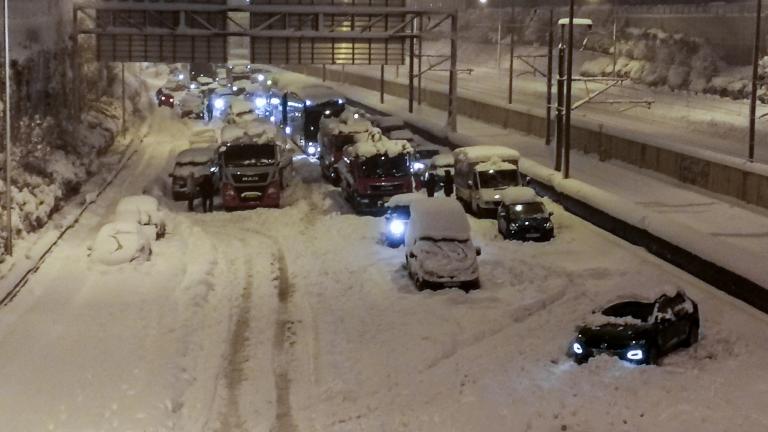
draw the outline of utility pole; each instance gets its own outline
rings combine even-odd
[[[556,134],[555,157],[555,166],[554,168],[557,172],[562,170],[563,143],[564,141],[563,137],[564,113],[564,93],[565,51],[564,28],[561,24],[560,29],[560,40],[558,48],[557,104],[556,113]]]
[[[510,26],[510,57],[509,66],[508,89],[508,104],[512,104],[513,100],[514,69],[513,68],[514,64],[515,48],[515,29],[514,24]]]
[[[616,78],[617,76],[617,43],[617,9],[616,0],[613,0],[613,60],[613,77]]]
[[[380,104],[384,104],[385,82],[385,66],[382,64],[380,67]]]
[[[8,4],[9,0],[4,0],[4,22],[5,44],[5,92],[6,96],[5,105],[5,118],[6,122],[5,127],[6,131],[5,168],[6,176],[5,180],[6,192],[5,196],[6,218],[6,228],[7,232],[5,250],[7,255],[12,256],[13,252],[12,202],[11,173],[11,151],[12,147],[11,140],[11,111],[10,107],[11,95],[11,88],[10,81],[11,75],[10,58],[9,19],[9,11]]]
[[[548,41],[547,62],[547,88],[546,111],[546,120],[545,125],[546,129],[545,136],[545,145],[549,146],[551,143],[551,136],[552,130],[551,126],[552,108],[552,84],[553,62],[554,34],[554,9],[550,7]]]
[[[570,0],[569,11],[568,34],[568,49],[566,79],[565,100],[564,136],[563,159],[563,178],[568,179],[570,175],[570,158],[571,136],[572,91],[573,67],[573,52],[574,30],[574,17],[575,13],[574,0]]]
[[[749,162],[754,162],[755,152],[755,144],[757,108],[757,94],[758,88],[760,52],[762,9],[762,0],[756,0],[757,5],[756,10],[755,41],[754,46],[750,105],[748,157]]]
[[[418,68],[417,89],[417,102],[420,107],[422,103],[422,64],[423,48],[422,50],[423,40],[421,36],[423,32],[423,16],[419,16],[418,20],[419,24],[418,25],[419,31],[418,54],[417,64]]]
[[[448,112],[447,127],[452,132],[457,132],[457,67],[458,45],[458,11],[454,11],[451,17],[451,43],[449,82],[449,89]]]
[[[497,35],[497,69],[501,69],[501,53],[502,39],[501,41],[502,35],[502,16],[503,15],[499,14],[498,28]]]
[[[121,132],[124,137],[127,131],[126,120],[126,93],[125,70],[125,63],[121,61],[121,72],[122,94],[122,130]]]

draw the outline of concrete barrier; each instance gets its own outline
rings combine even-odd
[[[768,168],[751,170],[741,166],[735,161],[729,164],[717,158],[708,159],[622,137],[604,133],[601,127],[596,130],[584,127],[574,126],[572,130],[572,147],[587,154],[596,154],[601,161],[618,160],[637,167],[657,172],[684,183],[693,185],[708,191],[732,197],[768,209]],[[458,114],[470,118],[543,138],[545,134],[545,117],[535,112],[525,112],[514,108],[504,107],[460,96],[458,102]],[[380,90],[379,78],[352,72],[327,69],[326,76],[328,80],[344,83],[375,91]],[[448,96],[440,91],[423,88],[422,93],[422,103],[438,109],[447,110]],[[385,94],[401,98],[408,98],[408,86],[403,83],[387,81],[385,85]],[[294,71],[318,77],[323,75],[319,67],[295,67]]]

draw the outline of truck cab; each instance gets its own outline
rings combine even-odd
[[[520,156],[517,151],[503,146],[476,146],[460,148],[454,151],[455,167],[455,187],[457,199],[476,216],[483,216],[496,217],[497,210],[502,201],[501,193],[507,188],[521,186],[522,182],[519,170],[519,162]]]
[[[337,165],[341,160],[343,156],[343,150],[347,145],[351,145],[355,143],[355,137],[360,134],[365,134],[373,127],[370,121],[363,118],[361,113],[348,107],[338,118],[329,117],[321,119],[320,126],[320,131],[318,135],[318,140],[320,148],[318,158],[321,171],[324,178],[337,187],[340,182]]]
[[[246,133],[236,137],[230,136],[220,144],[217,150],[214,180],[220,190],[223,207],[227,211],[265,207],[276,208],[280,207],[281,197],[291,165],[291,155],[276,140],[274,128],[270,131],[265,126],[264,130]]]
[[[367,134],[357,135],[355,144],[346,146],[343,151],[343,158],[337,165],[342,191],[345,198],[358,214],[383,214],[386,210],[384,206],[392,196],[413,191],[413,185],[410,170],[410,160],[413,150],[408,141],[390,140],[383,136],[379,129],[370,129]]]

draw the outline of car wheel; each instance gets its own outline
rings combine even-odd
[[[699,341],[699,323],[690,323],[689,330],[686,338],[683,342],[683,347],[690,347]]]
[[[472,200],[471,205],[471,211],[474,216],[478,216],[480,212],[479,206],[475,200]]]

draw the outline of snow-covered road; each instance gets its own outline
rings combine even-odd
[[[768,429],[768,375],[763,365],[768,352],[768,320],[761,314],[551,204],[558,237],[548,244],[505,242],[496,234],[494,221],[472,219],[474,240],[484,251],[480,258],[482,289],[469,295],[457,290],[417,293],[403,269],[403,251],[377,245],[379,219],[352,215],[336,190],[321,181],[316,163],[301,157],[295,161],[299,178],[284,209],[189,215],[182,204],[162,201],[172,211],[167,238],[156,243],[150,262],[106,268],[88,259],[86,246],[122,196],[143,192],[158,195],[167,193],[166,176],[173,156],[188,145],[188,136],[198,125],[177,120],[164,110],[157,112],[136,158],[57,248],[16,299],[0,313],[0,429],[12,431],[510,431],[763,431]],[[605,357],[577,367],[563,355],[576,325],[598,306],[633,293],[650,296],[665,287],[682,287],[701,305],[702,339],[694,348],[671,355],[661,367],[632,367]]]

